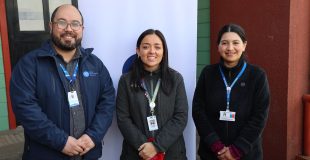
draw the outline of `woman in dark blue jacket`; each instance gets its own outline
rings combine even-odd
[[[262,143],[262,133],[266,123],[269,108],[270,98],[267,78],[265,72],[259,67],[248,63],[244,58],[244,53],[247,43],[244,30],[239,26],[235,24],[229,24],[222,27],[219,33],[217,42],[218,46],[218,50],[221,57],[220,63],[206,66],[203,70],[199,78],[196,88],[193,100],[193,118],[200,137],[199,151],[198,152],[202,160],[233,160],[237,159],[248,160],[263,160]]]

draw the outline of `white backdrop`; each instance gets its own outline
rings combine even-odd
[[[99,57],[104,63],[110,72],[115,88],[117,88],[118,81],[122,71],[122,67],[126,59],[131,55],[135,53],[135,47],[138,36],[145,30],[151,28],[161,30],[167,41],[169,53],[169,62],[170,66],[178,71],[183,75],[186,87],[189,105],[189,110],[188,123],[184,133],[186,142],[187,154],[189,160],[196,160],[196,130],[191,115],[191,105],[196,79],[196,50],[197,28],[197,0],[105,0],[78,0],[79,7],[84,17],[85,26],[83,42],[82,43],[84,47],[95,48],[93,53]],[[102,160],[118,160],[121,150],[122,140],[122,136],[117,127],[115,116],[113,123],[104,139],[103,154]]]

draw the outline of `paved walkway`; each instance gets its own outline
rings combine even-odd
[[[24,140],[23,129],[22,127],[17,127],[16,129],[12,130],[0,131],[0,160],[21,160],[22,155],[23,151]]]

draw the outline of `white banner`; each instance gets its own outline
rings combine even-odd
[[[138,36],[145,30],[151,28],[160,30],[166,38],[169,52],[169,65],[183,75],[187,93],[189,105],[189,110],[188,123],[184,133],[186,143],[187,155],[189,160],[196,160],[196,131],[191,114],[191,104],[196,81],[196,52],[197,30],[197,0],[114,0],[79,0],[79,7],[84,17],[85,26],[83,42],[83,46],[87,48],[94,48],[94,54],[98,56],[104,63],[110,72],[115,88],[117,88],[118,81],[121,75],[123,64],[130,55],[135,54],[135,47]],[[122,136],[118,129],[116,122],[116,118],[114,117],[113,123],[104,139],[103,154],[101,160],[118,160],[121,152]]]

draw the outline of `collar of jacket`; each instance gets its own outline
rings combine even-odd
[[[143,70],[143,79],[144,79],[146,83],[148,83],[152,80],[155,80],[156,81],[160,78],[161,74],[161,70],[159,69],[157,70],[152,72],[145,70]],[[142,84],[142,81],[141,82]]]
[[[143,72],[144,75],[156,75],[160,74],[160,70],[161,72],[160,68],[156,70],[151,72],[144,69]]]
[[[39,57],[55,57],[57,54],[55,50],[52,46],[52,41],[50,40],[46,40],[48,41],[44,42],[41,48],[41,49],[46,52],[41,52],[39,53]],[[84,48],[80,46],[76,49],[79,49],[81,54],[82,60],[82,62],[86,59],[92,54],[93,48],[88,48],[84,49]]]
[[[143,70],[143,77],[146,79],[158,79],[160,77],[161,73],[161,69],[157,69],[157,70],[151,72],[146,70]]]

